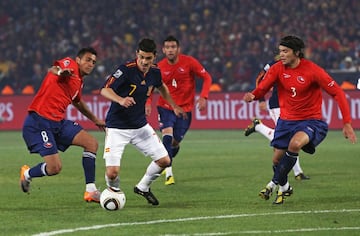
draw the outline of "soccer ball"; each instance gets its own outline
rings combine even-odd
[[[125,193],[120,190],[116,190],[112,188],[107,188],[101,193],[100,200],[100,204],[102,208],[111,211],[119,210],[121,209],[125,206],[126,200]]]

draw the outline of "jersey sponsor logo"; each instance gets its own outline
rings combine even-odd
[[[287,79],[291,77],[291,75],[284,73],[283,72],[283,76],[286,80]]]
[[[48,149],[53,147],[53,144],[50,142],[45,142],[43,145],[44,147]]]
[[[68,67],[70,64],[70,60],[64,60],[63,63],[65,67]]]
[[[172,72],[169,71],[165,71],[164,74],[165,75],[167,76],[168,75]]]
[[[304,84],[305,83],[305,79],[301,76],[299,76],[298,75],[297,80],[300,84]]]
[[[333,87],[335,83],[335,81],[331,81],[328,85],[328,87]]]
[[[146,81],[144,80],[142,80],[140,84],[142,85],[146,85]]]
[[[314,131],[311,127],[307,126],[306,129],[313,133],[314,133]]]
[[[119,78],[123,73],[119,68],[113,75],[115,78]]]
[[[185,69],[181,67],[179,67],[178,70],[180,73],[185,73]]]
[[[104,152],[109,153],[110,152],[110,148],[108,147],[106,148],[105,148]]]

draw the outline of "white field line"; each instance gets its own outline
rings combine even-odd
[[[274,212],[264,213],[244,214],[226,215],[212,216],[192,217],[188,218],[168,219],[148,221],[138,222],[118,223],[99,225],[95,225],[86,227],[82,227],[69,229],[65,229],[35,234],[32,236],[48,236],[57,235],[76,232],[79,231],[84,231],[93,230],[112,227],[131,226],[138,225],[147,225],[167,223],[185,222],[194,221],[199,221],[217,219],[239,218],[248,217],[266,216],[283,215],[308,214],[340,213],[360,212],[360,209],[342,209],[340,210],[325,210],[303,211]],[[333,230],[359,230],[360,226],[358,227],[320,228],[310,228],[281,230],[265,231],[248,231],[232,232],[201,234],[178,234],[178,236],[188,236],[192,235],[197,236],[224,235],[238,233],[246,234],[255,233],[261,234],[262,233],[277,233],[300,232],[318,231]]]
[[[308,232],[329,231],[343,231],[356,230],[356,231],[360,230],[360,227],[341,227],[337,228],[333,227],[334,228],[303,228],[297,229],[277,230],[267,230],[261,231],[263,230],[243,231],[222,232],[203,233],[183,234],[165,234],[160,236],[220,236],[226,235],[253,234],[264,234],[285,233],[289,233],[304,232]]]

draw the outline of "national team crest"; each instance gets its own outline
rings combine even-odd
[[[301,76],[299,76],[298,75],[297,80],[300,84],[304,84],[305,83],[305,79]]]
[[[44,147],[48,149],[53,147],[53,144],[50,142],[45,142],[43,145]]]
[[[65,67],[68,67],[70,64],[70,60],[64,60],[63,63]]]

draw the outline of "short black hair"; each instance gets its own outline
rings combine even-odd
[[[90,47],[86,47],[81,49],[80,49],[78,53],[77,52],[77,57],[81,58],[85,53],[90,53],[96,56],[97,56],[97,52],[94,48]]]
[[[156,44],[154,40],[147,38],[142,39],[140,42],[139,42],[137,51],[141,50],[142,51],[146,52],[150,52],[154,54],[155,56],[156,54]]]
[[[282,38],[279,45],[281,45],[290,48],[295,52],[293,53],[299,52],[299,57],[302,58],[304,57],[304,54],[303,49],[305,48],[305,44],[304,44],[303,40],[296,36],[292,35],[289,35]]]
[[[179,40],[175,37],[172,35],[167,36],[164,40],[163,43],[164,45],[165,43],[166,42],[174,42],[175,41],[178,47],[179,45]]]

